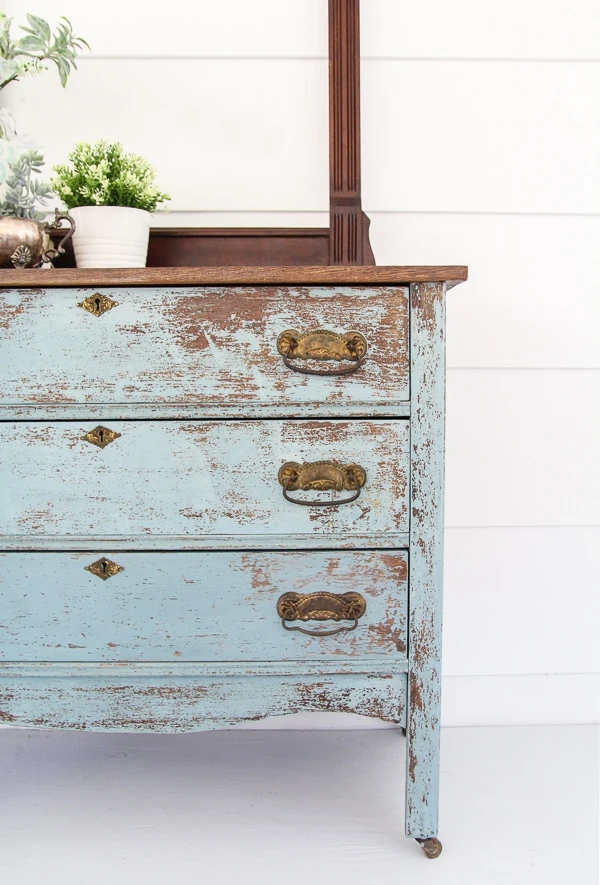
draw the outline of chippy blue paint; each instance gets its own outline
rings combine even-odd
[[[41,677],[46,678],[95,678],[109,676],[118,676],[138,678],[187,677],[201,678],[217,676],[222,677],[268,676],[343,675],[359,674],[368,676],[387,678],[393,675],[406,673],[408,669],[408,660],[399,658],[392,662],[389,658],[363,658],[355,659],[348,657],[327,656],[319,659],[295,661],[283,661],[165,662],[131,662],[127,661],[109,662],[0,662],[0,678],[10,679],[33,678]]]
[[[407,532],[408,526],[409,425],[407,420],[342,421],[338,420],[139,422],[110,421],[107,425],[121,437],[102,449],[82,439],[97,423],[92,416],[86,424],[15,422],[4,423],[0,469],[0,533],[8,535],[79,534],[99,536],[180,534],[201,535],[305,533],[309,535],[359,533]],[[357,501],[337,508],[312,509],[286,502],[276,474],[285,461],[317,461],[330,459],[364,466],[368,479]],[[333,493],[297,493],[298,498],[327,497]]]
[[[0,677],[0,723],[104,731],[179,732],[226,727],[266,717],[309,711],[351,712],[380,718],[403,725],[405,718],[406,674],[379,676],[356,674],[349,675],[239,676],[182,676],[178,675],[142,677],[120,674],[114,664],[111,672],[77,676],[76,672],[56,677],[42,671],[36,676],[13,676],[6,682]]]
[[[438,819],[440,711],[443,543],[445,368],[445,286],[441,283],[420,283],[411,285],[411,383],[412,387],[411,452],[410,596],[405,828],[408,837],[427,838],[437,834]]]
[[[76,306],[94,289],[0,290],[0,421],[4,421],[0,481],[0,551],[0,591],[0,723],[102,730],[181,731],[229,726],[261,717],[308,710],[349,711],[407,725],[406,834],[423,839],[437,834],[439,759],[444,420],[444,284],[420,283],[407,286],[105,288],[98,290],[120,304],[99,318]],[[305,331],[319,327],[363,333],[369,342],[368,358],[357,373],[334,379],[301,375],[286,368],[276,350],[277,335],[287,327]],[[284,631],[274,609],[278,595],[287,590],[320,591],[358,590],[367,597],[367,610],[355,632],[319,639]],[[284,501],[276,474],[284,461],[333,460],[361,463],[368,479],[358,502],[335,509],[302,507]],[[103,450],[80,438],[99,423],[122,435]],[[104,582],[84,569],[102,555],[125,569]]]
[[[95,421],[102,423],[117,420],[177,419],[182,420],[198,419],[249,418],[255,419],[280,417],[287,418],[290,413],[290,407],[287,403],[231,402],[187,405],[165,403],[161,404],[136,403],[107,405],[95,404],[93,408]],[[44,403],[9,404],[0,402],[0,421],[28,420],[35,421],[73,420],[88,421],[91,407],[85,404]],[[359,418],[383,417],[387,416],[410,417],[410,402],[390,400],[384,404],[370,403],[359,403],[344,406],[344,415]],[[324,403],[310,403],[294,407],[294,414],[298,416],[325,417],[339,414],[340,408]]]
[[[154,407],[192,404],[213,409],[222,418],[222,407],[273,407],[283,403],[302,407],[304,414],[311,414],[315,402],[330,415],[337,415],[341,400],[347,415],[356,406],[408,400],[408,361],[397,356],[406,353],[408,334],[408,291],[406,287],[350,288],[336,285],[329,287],[219,287],[84,289],[0,290],[0,404],[145,404]],[[278,335],[288,328],[304,332],[324,328],[337,332],[360,331],[368,341],[370,358],[354,375],[330,379],[300,374],[284,367],[276,346]],[[99,317],[78,306],[85,298],[98,293],[119,303]]]
[[[0,553],[0,661],[215,661],[304,660],[327,657],[406,657],[407,582],[407,553],[355,552],[336,554],[325,552],[118,553],[107,550],[104,555],[124,569],[104,581],[84,568],[98,559],[98,553]],[[276,607],[278,597],[289,589],[315,593],[333,585],[338,594],[355,590],[359,581],[368,606],[355,631],[319,638],[283,629]]]
[[[110,536],[83,535],[71,536],[50,534],[30,535],[0,535],[0,550],[41,552],[48,551],[96,551],[102,553],[109,547],[114,551],[120,550],[159,551],[226,550],[236,549],[255,550],[265,549],[272,550],[332,548],[340,549],[377,548],[409,548],[409,532],[389,533],[383,531],[371,534],[351,530],[341,534],[327,534],[311,535],[299,533],[261,535],[249,534],[226,535],[216,534],[202,536],[165,534],[161,535],[122,535],[118,537]]]

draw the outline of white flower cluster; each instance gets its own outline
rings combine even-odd
[[[84,143],[78,144],[69,156],[70,164],[55,166],[56,177],[53,182],[55,191],[68,207],[105,205],[130,207],[154,211],[158,203],[168,200],[168,195],[160,192],[154,183],[155,172],[146,160],[134,154],[125,153],[121,145],[101,141],[94,146]]]

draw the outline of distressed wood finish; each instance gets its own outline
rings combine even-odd
[[[85,568],[99,559],[98,553],[0,553],[0,659],[7,661],[221,661],[302,660],[323,657],[405,657],[406,637],[408,556],[404,552],[354,552],[346,554],[293,552],[275,553],[124,553],[105,550],[103,556],[124,570],[103,581]],[[304,594],[325,590],[338,594],[354,591],[359,584],[368,606],[355,631],[319,638],[284,630],[275,605],[280,595],[290,589]],[[317,631],[332,624],[313,622],[301,625]]]
[[[438,822],[441,656],[443,541],[445,367],[445,291],[442,283],[426,283],[411,285],[411,370],[412,392],[411,442],[410,610],[409,621],[409,654],[406,775],[406,835],[417,838],[428,838],[437,835]]]
[[[104,286],[230,286],[287,285],[291,286],[332,285],[398,285],[421,281],[445,281],[448,286],[467,280],[467,266],[331,266],[209,267],[114,269],[16,270],[0,269],[0,288],[11,287],[30,288]]]
[[[406,835],[422,840],[429,857],[437,856],[442,609],[445,289],[466,277],[466,268],[259,267],[68,271],[0,271],[0,419],[3,433],[0,466],[0,723],[102,730],[177,731],[224,727],[264,717],[309,710],[352,712],[396,722],[407,728]],[[323,327],[337,333],[357,330],[369,341],[367,360],[351,376],[328,378],[302,375],[285,366],[276,348],[278,335],[287,328],[305,332]],[[277,472],[288,461],[356,464],[367,473],[358,499],[333,507],[302,506],[285,500]],[[316,637],[285,629],[276,602],[283,593],[349,593],[361,593],[367,606],[352,632]],[[76,304],[95,291],[120,303],[100,317],[84,311]],[[289,491],[300,500],[352,496],[352,488],[343,492]],[[103,425],[100,448],[82,438]],[[320,632],[337,624],[317,620],[300,624]],[[329,474],[345,487],[347,474],[329,465]]]
[[[409,426],[406,420],[350,421],[284,421],[110,422],[110,429],[121,436],[102,449],[82,439],[97,423],[92,420],[85,424],[62,422],[51,424],[22,422],[4,423],[0,479],[1,535],[80,534],[99,536],[180,534],[203,535],[304,533],[310,535],[360,534],[408,531]],[[296,505],[284,500],[277,473],[285,461],[310,462],[330,459],[364,466],[368,481],[355,503],[317,508]],[[296,492],[297,498],[330,498],[343,493]]]
[[[87,678],[108,677],[116,675],[135,678],[180,677],[203,678],[207,676],[214,677],[331,675],[367,675],[371,677],[386,677],[407,672],[408,666],[406,659],[398,658],[392,661],[386,658],[357,658],[333,656],[299,661],[205,662],[130,662],[126,661],[110,662],[0,662],[0,678],[29,678],[38,676],[57,678]]]
[[[105,425],[115,420],[130,420],[165,419],[169,420],[210,419],[269,418],[288,418],[291,411],[290,406],[283,402],[270,404],[253,402],[221,404],[217,401],[202,404],[201,408],[196,404],[158,403],[122,403],[111,405],[99,403],[93,405],[94,419]],[[90,413],[90,405],[83,403],[59,403],[0,404],[0,421],[29,420],[33,421],[74,420],[86,420]],[[410,417],[410,401],[397,403],[392,402],[375,404],[353,403],[351,409],[343,410],[345,414],[351,413],[354,418],[388,417]],[[305,411],[315,418],[337,416],[341,409],[330,403],[312,403],[294,407],[295,415]]]
[[[96,551],[102,554],[108,545],[113,550],[130,551],[182,551],[243,549],[248,550],[276,550],[330,548],[346,549],[351,548],[409,548],[409,532],[391,533],[384,531],[367,535],[363,533],[309,535],[296,533],[261,535],[243,534],[194,536],[190,535],[125,535],[117,538],[110,536],[79,535],[75,537],[62,535],[0,535],[0,551],[36,552],[77,551]]]
[[[101,287],[97,289],[0,289],[0,404],[10,406],[31,404],[36,407],[94,403],[128,405],[148,404],[156,411],[161,403],[170,408],[185,406],[232,407],[237,415],[257,407],[267,412],[284,402],[287,409],[312,414],[313,402],[333,415],[348,414],[371,403],[389,410],[396,401],[408,401],[408,289],[404,287],[253,288],[119,289]],[[286,367],[277,348],[278,335],[289,328],[304,332],[324,328],[336,332],[359,331],[366,339],[369,347],[364,364],[353,374],[336,377],[305,375]],[[109,300],[117,305],[98,317],[79,306],[88,297]],[[319,363],[326,370],[339,368],[338,362]]]
[[[105,669],[96,676],[78,676],[76,670],[57,676],[52,675],[52,665],[39,669],[36,676],[18,677],[13,673],[5,683],[0,667],[0,723],[101,731],[176,732],[222,728],[266,717],[309,711],[322,712],[350,712],[403,724],[405,720],[406,675],[402,674],[377,676],[356,674],[349,675],[229,677],[163,675],[152,677],[121,676],[117,664],[112,671]]]

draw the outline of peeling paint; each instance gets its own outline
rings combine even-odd
[[[5,422],[3,430],[3,456],[0,466],[0,532],[7,535],[82,534],[114,536],[116,514],[119,534],[258,535],[293,533],[345,535],[409,530],[409,422],[405,419],[373,419],[358,421],[337,420],[310,421],[290,420],[254,421],[110,421],[107,427],[121,435],[103,450],[81,439],[94,426],[94,422]],[[367,481],[357,501],[350,505],[314,508],[298,506],[285,500],[276,474],[285,460],[305,462],[331,459],[344,463],[358,462],[367,471]],[[298,492],[297,498],[308,498],[310,493]]]
[[[387,678],[375,678],[354,674],[325,676],[316,680],[298,676],[278,677],[265,676],[244,678],[174,677],[127,679],[115,677],[54,679],[50,676],[14,680],[14,713],[0,712],[0,721],[40,727],[54,727],[87,730],[178,732],[228,727],[236,723],[309,710],[354,713],[403,724],[405,715],[406,680],[404,675]]]
[[[96,289],[0,290],[0,349],[4,355],[0,369],[0,403],[149,403],[247,404],[262,403],[330,404],[332,411],[341,400],[347,413],[355,403],[408,401],[408,291],[406,287],[374,286],[296,288],[263,286],[257,287],[202,287],[162,288],[158,298],[156,288]],[[369,346],[366,362],[351,376],[327,378],[309,377],[286,368],[276,346],[278,335],[288,327],[304,331],[321,328],[342,332],[356,329],[366,336]],[[77,303],[95,291],[119,301],[118,306],[99,318],[77,307]],[[54,334],[47,336],[50,320]]]
[[[4,623],[0,661],[129,661],[260,660],[312,660],[336,655],[357,659],[393,655],[395,660],[406,660],[408,606],[407,555],[405,551],[292,552],[251,552],[247,551],[170,553],[103,552],[123,569],[104,583],[85,569],[98,558],[98,553],[15,553],[0,553],[0,607]],[[309,593],[326,590],[340,594],[358,589],[366,598],[366,611],[354,631],[324,638],[283,630],[277,610],[277,598],[288,589]]]
[[[424,283],[411,285],[411,374],[412,404],[411,433],[411,498],[409,656],[407,733],[406,830],[408,836],[426,838],[437,834],[439,767],[439,734],[443,540],[444,436],[444,312],[445,308],[444,285],[440,283]]]

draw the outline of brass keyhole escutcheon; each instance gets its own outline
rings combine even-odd
[[[99,317],[113,308],[118,306],[118,302],[100,293],[96,293],[89,296],[77,305],[97,317]]]
[[[124,568],[116,563],[104,557],[85,567],[85,569],[103,580],[106,580],[118,573],[124,570]]]
[[[99,425],[98,426],[81,437],[82,440],[88,442],[101,448],[105,447],[115,440],[120,438],[121,434],[103,426]]]

